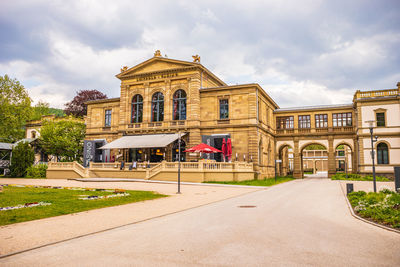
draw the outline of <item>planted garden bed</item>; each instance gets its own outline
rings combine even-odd
[[[348,173],[346,178],[346,174],[342,173],[337,173],[330,178],[333,180],[344,180],[363,181],[373,181],[373,177],[372,175],[368,175],[364,176],[358,174]],[[376,181],[386,182],[391,180],[383,176],[376,176]]]
[[[360,216],[367,219],[396,229],[400,229],[400,194],[389,190],[383,190],[377,193],[371,192],[367,193],[363,191],[353,192],[348,194],[348,198],[355,212]]]

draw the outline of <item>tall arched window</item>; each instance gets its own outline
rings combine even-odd
[[[186,94],[184,90],[178,90],[174,93],[173,98],[173,120],[186,120]]]
[[[131,123],[141,123],[143,120],[143,98],[141,95],[137,94],[132,98],[131,119]]]
[[[388,153],[388,148],[387,144],[383,143],[379,143],[377,146],[377,160],[378,164],[389,164]]]
[[[152,99],[152,121],[163,121],[164,115],[164,97],[162,93],[160,92],[156,92],[158,93],[153,94]]]

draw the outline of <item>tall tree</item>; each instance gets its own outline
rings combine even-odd
[[[15,79],[11,79],[8,75],[0,76],[0,142],[14,142],[24,137],[24,126],[26,121],[30,118],[32,111],[31,104],[31,100],[26,89],[21,85],[19,81]]]
[[[48,103],[44,101],[40,100],[33,108],[33,113],[30,119],[33,120],[39,120],[44,115],[49,115],[51,114],[50,111],[49,103]]]
[[[11,176],[14,177],[24,177],[28,168],[33,165],[34,161],[34,151],[31,147],[28,142],[20,142],[13,148],[12,153],[10,168]]]
[[[52,121],[48,120],[44,121],[42,126],[40,130],[40,135],[39,139],[40,145],[44,150],[46,154],[53,155],[59,157],[61,161],[77,161],[81,162],[83,154],[83,142],[85,135],[85,125],[83,122],[75,121],[77,120],[70,117],[62,120],[56,121]]]
[[[82,91],[78,91],[76,96],[74,97],[72,101],[65,104],[66,108],[65,110],[64,110],[67,115],[73,115],[77,117],[82,117],[86,115],[87,115],[87,105],[84,104],[86,101],[102,99],[107,99],[107,96],[101,92],[97,90],[80,90]]]

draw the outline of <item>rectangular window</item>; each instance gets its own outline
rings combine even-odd
[[[351,112],[349,113],[336,113],[332,115],[333,127],[339,127],[352,126],[352,114]]]
[[[310,115],[299,115],[298,118],[299,128],[311,128],[311,126]]]
[[[277,124],[277,129],[293,129],[294,127],[294,117],[292,116],[288,116],[286,117],[277,117],[276,126]]]
[[[326,114],[316,114],[315,117],[315,125],[316,123],[315,127],[318,128],[327,128],[328,126],[328,115]]]
[[[384,127],[385,125],[385,113],[383,112],[381,113],[376,113],[376,119],[378,128],[379,127]]]
[[[229,104],[228,99],[221,99],[219,100],[220,108],[220,119],[228,119],[229,117]]]
[[[110,127],[111,125],[111,110],[105,110],[105,127]]]

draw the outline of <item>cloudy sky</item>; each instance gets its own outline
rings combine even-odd
[[[153,56],[154,50],[159,49],[170,58],[192,61],[191,55],[201,55],[201,63],[213,72],[228,84],[259,83],[281,107],[342,103],[350,103],[356,89],[365,90],[395,88],[400,79],[400,1],[369,0],[323,1],[255,1],[249,0],[211,1],[136,1],[98,0],[58,1],[0,0],[0,75],[7,74],[19,80],[28,90],[34,101],[43,100],[50,103],[52,107],[61,107],[81,89],[97,89],[112,97],[119,97],[119,81],[115,76],[123,65],[131,67]]]

